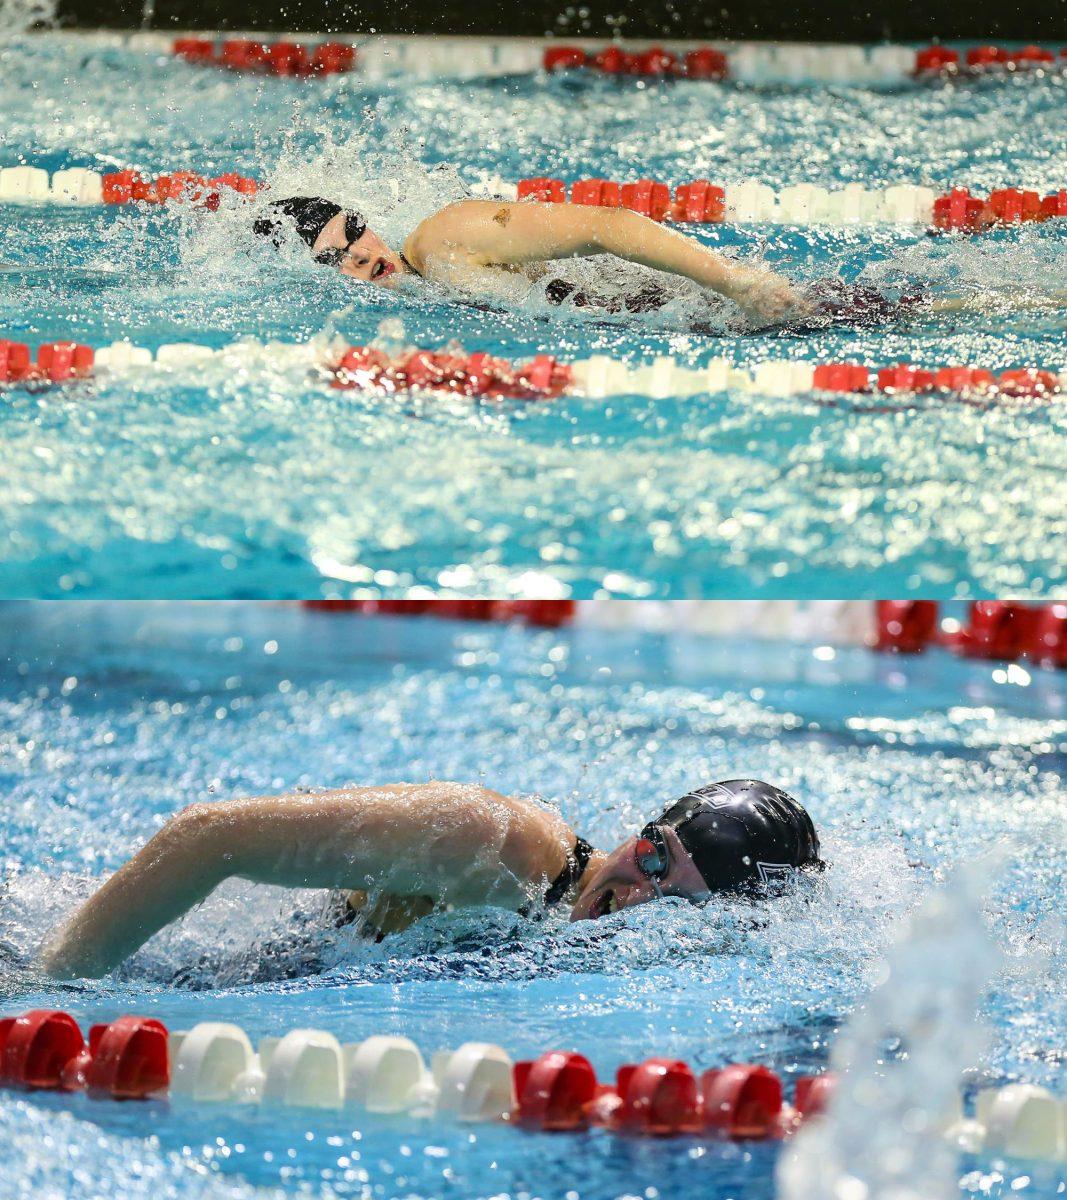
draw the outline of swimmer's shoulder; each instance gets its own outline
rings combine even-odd
[[[488,219],[504,226],[508,222],[513,204],[504,200],[462,199],[449,204],[424,219],[407,238],[404,245],[405,258],[420,272],[425,271],[433,257],[442,253],[454,253],[463,246],[468,236]]]

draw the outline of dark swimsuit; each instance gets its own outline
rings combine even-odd
[[[591,844],[579,836],[573,848],[568,851],[566,863],[560,873],[549,885],[541,902],[544,908],[552,907],[562,902],[579,882],[587,867],[594,850]],[[363,919],[360,910],[354,907],[346,894],[342,900],[336,915],[335,928],[341,928]],[[367,928],[366,934],[374,937],[375,942],[381,942],[385,935],[380,931]],[[529,915],[532,907],[528,905],[519,910],[521,915]]]
[[[814,304],[814,312],[805,319],[773,327],[783,331],[801,332],[839,324],[860,327],[880,325],[909,313],[922,305],[928,297],[920,290],[906,294],[895,300],[868,286],[835,279],[826,279],[809,284],[805,296]],[[552,304],[561,305],[568,301],[576,307],[592,309],[615,315],[626,312],[635,314],[653,312],[663,309],[673,298],[667,289],[650,282],[631,294],[606,296],[579,290],[576,285],[560,279],[554,279],[545,286],[546,297]],[[691,326],[693,332],[710,335],[722,334],[722,328],[696,320]]]
[[[580,880],[586,869],[595,848],[578,835],[575,845],[567,854],[567,861],[560,873],[547,889],[543,901],[544,908],[550,907],[562,902]]]

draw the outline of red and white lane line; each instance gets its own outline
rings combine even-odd
[[[546,627],[580,624],[616,629],[633,628],[733,637],[741,635],[867,647],[884,653],[915,654],[940,645],[964,657],[1005,662],[1025,662],[1044,668],[1067,668],[1067,603],[1027,603],[1015,601],[973,601],[964,622],[942,617],[938,601],[717,601],[657,602],[541,600],[531,601],[459,600],[311,600],[299,602],[306,608],[333,613],[353,612],[369,615],[422,616],[479,622],[518,622]]]
[[[905,184],[873,189],[857,183],[834,190],[804,182],[777,190],[754,179],[720,185],[704,179],[671,186],[648,178],[626,183],[602,179],[584,179],[569,183],[554,177],[528,177],[513,183],[495,178],[478,185],[483,192],[500,194],[502,198],[630,209],[658,221],[710,224],[774,223],[807,226],[903,225],[937,230],[976,232],[991,228],[1067,217],[1067,188],[1045,191],[1017,188],[994,189],[987,197],[972,195],[968,188],[956,187],[940,194],[931,187]]]
[[[580,71],[650,80],[672,79],[725,80],[750,85],[850,84],[864,86],[892,86],[915,80],[1021,75],[1039,76],[1067,69],[1067,49],[1032,45],[1011,49],[986,45],[962,51],[938,43],[918,50],[893,44],[873,47],[790,43],[698,43],[672,40],[662,44],[582,39],[567,43],[552,40],[512,39],[389,37],[311,42],[289,35],[273,40],[202,33],[178,37],[166,48],[186,63],[240,72],[308,78],[358,71],[372,78],[393,74],[418,78],[474,78],[542,72]]]
[[[209,209],[216,209],[226,191],[250,197],[265,186],[250,177],[231,172],[212,178],[182,170],[146,178],[133,169],[99,173],[86,168],[71,168],[52,173],[30,164],[0,169],[0,203],[36,205],[51,204],[68,207],[85,207],[134,203],[155,204],[182,202],[197,204]]]
[[[498,1045],[476,1042],[436,1052],[428,1063],[412,1040],[387,1034],[344,1045],[328,1030],[298,1029],[254,1043],[239,1025],[204,1021],[186,1032],[171,1032],[158,1020],[131,1015],[91,1027],[87,1042],[73,1017],[59,1010],[35,1010],[0,1020],[0,1086],[21,1091],[83,1091],[97,1100],[164,1099],[189,1104],[223,1103],[385,1113],[467,1123],[507,1123],[532,1132],[577,1132],[592,1128],[632,1136],[684,1136],[717,1140],[769,1140],[787,1137],[834,1104],[838,1081],[832,1073],[796,1078],[792,1104],[786,1103],[782,1078],[762,1064],[734,1063],[696,1073],[683,1059],[657,1056],[618,1068],[612,1081],[600,1081],[589,1059],[573,1051],[549,1050],[535,1059],[516,1062]],[[959,1094],[938,1118],[942,1135],[953,1144],[1041,1160],[1063,1158],[1064,1103],[1038,1085],[1014,1084],[979,1092],[973,1117],[965,1117]]]
[[[213,362],[225,369],[243,366],[304,370],[335,388],[379,394],[421,394],[489,399],[550,400],[567,394],[592,398],[632,395],[665,398],[739,391],[779,398],[811,393],[882,396],[955,395],[989,400],[1012,399],[1048,400],[1067,393],[1067,367],[1058,373],[1028,366],[999,372],[959,364],[928,368],[904,363],[875,369],[859,363],[767,361],[746,370],[721,357],[699,366],[688,366],[667,355],[633,367],[603,354],[567,364],[546,353],[520,364],[484,353],[451,353],[414,348],[393,357],[374,347],[348,345],[339,340],[295,343],[240,341],[218,349],[191,343],[164,344],[154,352],[122,340],[97,350],[73,341],[46,343],[33,352],[29,344],[0,338],[0,385],[44,386],[109,374],[202,368]]]
[[[702,178],[673,186],[648,178],[625,182],[596,178],[567,183],[555,177],[528,177],[515,182],[491,176],[472,183],[472,194],[489,197],[629,209],[659,221],[705,224],[751,224],[774,223],[807,226],[891,225],[968,232],[1067,217],[1067,188],[1036,190],[1016,187],[996,189],[983,198],[959,186],[941,194],[929,187],[906,183],[877,189],[854,183],[835,190],[804,182],[776,190],[753,179],[721,185]],[[28,164],[0,169],[0,203],[73,206],[185,203],[216,210],[226,192],[252,197],[266,186],[256,179],[233,172],[211,177],[180,169],[151,178],[131,169],[101,173],[84,167],[52,172]]]
[[[546,45],[541,65],[548,72],[586,70],[610,75],[654,78],[727,79],[751,85],[799,84],[816,82],[885,85],[916,79],[989,76],[999,74],[1040,74],[1067,69],[1067,50],[1032,45],[1012,50],[988,45],[960,51],[938,44],[918,50],[893,45],[873,47],[795,44],[748,44],[673,50],[657,45],[638,49],[618,43],[598,46],[585,43]]]

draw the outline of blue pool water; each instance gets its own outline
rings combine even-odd
[[[779,401],[735,392],[681,399],[568,400],[532,406],[387,400],[331,391],[299,370],[215,365],[74,386],[57,395],[0,395],[0,595],[190,597],[448,593],[652,597],[1052,594],[1063,581],[1063,501],[1056,466],[1067,450],[1062,401],[976,408],[957,401],[826,407],[807,397]],[[391,241],[482,174],[738,179],[819,183],[1063,186],[1067,167],[1060,130],[1063,76],[877,90],[818,87],[756,90],[712,83],[530,77],[481,82],[366,81],[355,75],[308,83],[227,75],[125,47],[119,39],[45,35],[0,46],[0,164],[247,171],[281,189],[325,191],[361,205]],[[245,218],[230,210],[209,218],[170,212],[32,210],[0,207],[0,332],[32,342],[70,336],[98,346],[125,337],[150,347],[179,340],[221,346],[243,338],[305,340],[330,329],[364,342],[389,318],[410,342],[511,355],[611,353],[632,363],[669,352],[694,365],[722,355],[742,366],[782,357],[1062,368],[1065,358],[1064,311],[1016,306],[1015,293],[1043,302],[1063,288],[1064,222],[960,241],[886,230],[713,229],[700,237],[805,280],[835,274],[891,289],[918,283],[974,301],[964,315],[920,317],[871,331],[842,328],[799,337],[690,336],[686,297],[670,313],[611,324],[536,304],[488,315],[428,286],[411,296],[386,295],[252,245]]]
[[[586,1053],[604,1077],[625,1061],[665,1052],[702,1067],[755,1059],[789,1076],[823,1066],[837,1027],[878,978],[879,962],[897,921],[957,866],[1001,844],[1008,863],[992,887],[987,916],[1007,959],[984,1003],[993,1038],[982,1068],[989,1080],[1025,1078],[1064,1094],[1063,940],[1056,916],[1064,868],[1062,763],[1067,739],[1067,693],[1062,675],[958,661],[939,652],[912,662],[803,645],[577,630],[541,632],[423,620],[330,616],[275,606],[8,605],[0,606],[0,764],[4,882],[0,897],[0,1012],[58,1005],[86,1022],[136,1010],[183,1029],[202,1019],[238,1021],[255,1038],[300,1026],[324,1026],[346,1042],[382,1032],[409,1034],[426,1053],[471,1039],[497,1041],[518,1058],[557,1045]],[[228,884],[179,926],[156,938],[115,975],[99,983],[47,984],[31,962],[45,931],[181,806],[192,801],[303,786],[445,777],[543,797],[597,844],[612,844],[694,781],[753,773],[777,780],[808,804],[832,864],[813,900],[783,899],[759,919],[720,901],[699,909],[668,901],[572,927],[559,915],[540,925],[496,910],[432,918],[376,947],[318,927],[325,897]],[[355,1114],[89,1102],[84,1097],[0,1094],[0,1195],[174,1196],[284,1194],[373,1197],[541,1197],[552,1200],[771,1198],[777,1146],[623,1140],[597,1132],[572,1138]],[[961,1193],[1043,1198],[1057,1193],[1048,1166],[962,1161]]]

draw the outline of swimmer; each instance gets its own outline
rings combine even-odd
[[[546,277],[548,261],[605,254],[688,279],[736,303],[749,322],[764,325],[805,315],[812,305],[789,281],[766,268],[741,263],[715,252],[697,241],[632,211],[567,204],[516,203],[473,199],[454,202],[422,221],[405,241],[401,252],[392,251],[368,226],[362,214],[320,197],[292,197],[270,203],[253,223],[254,232],[279,248],[294,234],[306,244],[316,262],[334,268],[350,278],[392,289],[416,275],[483,298],[513,298],[516,282],[533,284]],[[545,290],[550,301],[561,304],[568,296],[566,282],[551,279]],[[611,308],[611,302],[597,304],[584,292],[570,299],[579,305]],[[662,307],[650,289],[642,291],[649,308]]]
[[[435,911],[489,904],[524,912],[568,904],[572,921],[592,919],[667,895],[700,902],[713,893],[766,896],[801,869],[821,868],[818,838],[809,815],[797,801],[768,783],[746,779],[712,783],[683,796],[609,854],[598,850],[569,829],[557,812],[477,786],[442,782],[345,789],[197,804],[180,812],[89,898],[44,946],[39,964],[57,978],[100,977],[132,954],[154,934],[201,902],[225,879],[232,877],[287,887],[339,890],[337,924],[356,922],[379,939]]]

